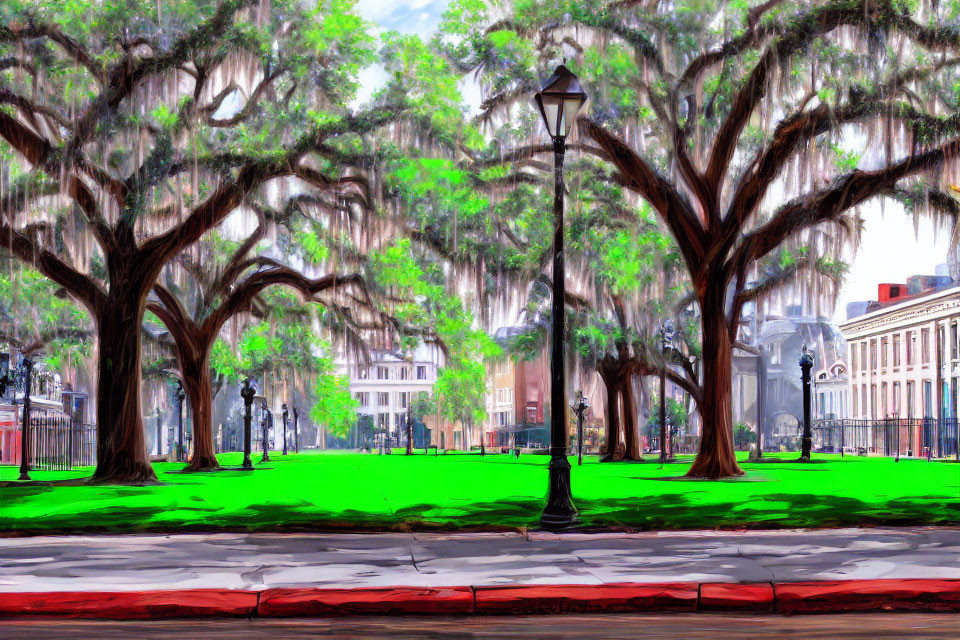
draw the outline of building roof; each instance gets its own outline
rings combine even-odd
[[[949,286],[926,291],[883,304],[877,303],[877,307],[875,307],[864,314],[850,318],[838,325],[845,334],[858,323],[879,318],[887,314],[907,309],[914,305],[918,305],[960,293],[960,286],[954,283]]]

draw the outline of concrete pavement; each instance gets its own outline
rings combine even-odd
[[[33,599],[44,602],[36,612],[54,612],[90,601],[94,594],[120,609],[129,608],[135,594],[150,594],[147,601],[136,601],[140,618],[166,608],[175,615],[215,615],[218,610],[231,615],[324,615],[338,611],[369,612],[492,613],[581,610],[644,610],[641,600],[655,610],[704,608],[712,602],[731,609],[773,608],[776,600],[798,612],[817,598],[848,598],[852,585],[859,584],[860,598],[875,602],[916,599],[918,588],[937,593],[935,611],[960,606],[960,528],[899,528],[762,531],[698,531],[619,534],[480,533],[476,534],[219,534],[25,537],[0,539],[0,614],[13,615],[27,611]],[[184,609],[172,592],[188,590],[194,607]],[[907,588],[897,581],[928,580]],[[818,584],[814,595],[803,583]]]

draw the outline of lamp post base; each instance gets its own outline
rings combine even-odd
[[[248,457],[246,458],[245,458],[242,464],[242,469],[245,470],[254,470],[254,467],[250,458]]]
[[[19,475],[18,480],[24,481],[28,481],[31,480],[28,471],[24,470],[21,470]]]
[[[540,523],[543,528],[552,531],[564,530],[580,523],[577,510],[572,501],[570,477],[571,465],[565,456],[553,456],[549,464],[549,486],[547,502],[542,514]]]

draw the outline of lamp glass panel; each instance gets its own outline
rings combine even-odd
[[[576,120],[577,114],[581,106],[581,102],[580,98],[568,98],[564,100],[562,121],[561,126],[562,135],[565,137],[569,134],[571,128]]]
[[[554,138],[557,134],[557,123],[559,107],[559,102],[557,99],[546,96],[542,96],[542,102],[543,110],[545,117],[545,123],[547,127],[549,135]]]
[[[5,379],[7,378],[9,371],[9,354],[4,353],[0,355],[0,378]]]

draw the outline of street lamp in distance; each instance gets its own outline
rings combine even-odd
[[[29,473],[30,466],[29,461],[29,422],[31,410],[31,397],[32,377],[34,362],[30,357],[24,355],[21,362],[24,374],[23,410],[21,436],[21,462],[19,472],[19,480],[30,480]]]
[[[810,373],[814,362],[814,357],[812,352],[808,351],[806,345],[803,345],[799,365],[801,369],[801,377],[803,389],[803,427],[801,443],[801,461],[809,461],[811,457],[811,445],[812,437],[810,421],[811,407],[811,377]]]
[[[177,462],[184,462],[184,450],[183,441],[184,437],[183,430],[183,401],[185,397],[185,393],[183,387],[182,382],[178,380],[175,392],[175,396],[177,403],[178,427],[178,441]]]
[[[269,442],[268,442],[271,414],[266,399],[263,399],[261,404],[262,412],[262,432],[263,456],[260,462],[270,462],[269,451]]]
[[[282,407],[283,435],[283,444],[282,455],[286,456],[288,454],[287,447],[287,434],[288,410],[287,404],[283,402]]]
[[[577,398],[571,406],[577,418],[578,460],[578,466],[582,466],[583,450],[583,422],[586,410],[589,408],[589,404],[582,391],[578,391]]]
[[[548,497],[541,518],[541,524],[545,529],[558,530],[566,528],[578,522],[578,513],[572,501],[570,477],[571,468],[567,455],[567,440],[564,359],[565,272],[563,252],[564,240],[564,193],[563,168],[566,140],[587,97],[575,75],[564,65],[560,65],[533,98],[553,143],[555,173],[553,257],[551,356],[550,362],[551,378],[551,436]]]
[[[254,468],[252,464],[251,457],[252,405],[256,394],[256,389],[253,385],[249,377],[244,380],[243,386],[240,392],[244,402],[244,456],[242,466],[242,470],[253,470]]]
[[[660,420],[660,453],[659,460],[660,464],[668,462],[667,446],[665,381],[666,377],[667,361],[667,353],[672,347],[674,332],[672,321],[668,320],[660,326],[661,342],[661,347],[663,358],[663,364],[660,374],[660,396],[659,400]]]

